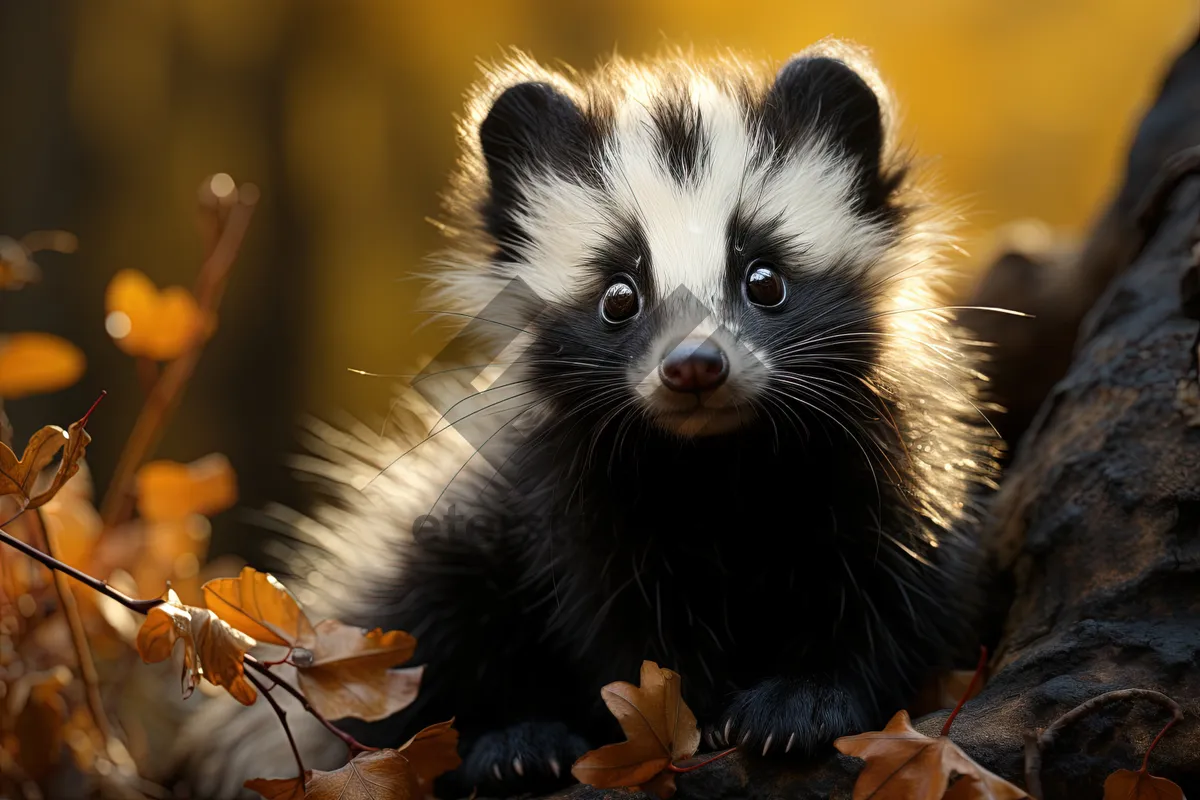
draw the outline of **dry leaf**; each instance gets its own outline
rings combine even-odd
[[[430,795],[432,783],[438,777],[459,767],[462,762],[458,752],[459,732],[452,727],[454,719],[429,726],[419,732],[398,749],[409,762],[409,768],[414,796]]]
[[[137,476],[137,500],[139,514],[149,522],[181,520],[195,514],[211,516],[232,506],[237,500],[236,476],[229,460],[222,454],[211,454],[188,464],[166,461],[149,462],[139,469]]]
[[[128,354],[163,361],[171,360],[181,355],[192,346],[208,327],[193,296],[183,287],[170,287],[160,292],[147,276],[137,270],[127,269],[119,272],[113,277],[106,291],[106,329],[119,348]]]
[[[946,797],[955,800],[1018,800],[1029,797],[1026,792],[981,767],[947,737],[928,737],[913,729],[908,713],[902,710],[895,715],[881,732],[872,732],[838,738],[833,745],[844,754],[864,759],[866,763],[855,784],[852,800],[941,800]],[[956,775],[961,776],[947,794],[951,778]]]
[[[386,718],[408,706],[416,698],[423,670],[421,666],[397,670],[391,668],[411,659],[417,641],[404,631],[362,630],[331,619],[315,625],[313,640],[301,639],[296,643],[311,654],[311,662],[306,656],[296,659],[299,685],[307,698],[322,715],[332,719],[351,717],[370,722]]]
[[[246,566],[237,578],[226,578],[209,581],[202,587],[206,606],[231,626],[261,642],[292,647],[302,640],[312,642],[316,635],[311,624],[290,592],[275,577]]]
[[[598,788],[637,787],[652,788],[662,798],[670,797],[675,792],[674,775],[659,776],[672,762],[693,757],[699,745],[700,736],[695,717],[682,699],[680,675],[646,660],[641,667],[640,687],[624,682],[616,682],[602,688],[602,698],[621,726],[627,738],[625,742],[605,746],[584,755],[573,766],[572,773],[578,781]]]
[[[330,772],[306,770],[307,791],[302,790],[300,778],[271,780],[259,779],[248,781],[243,785],[270,800],[382,800],[410,800],[410,779],[408,762],[398,750],[385,749],[361,754],[340,769]]]
[[[31,498],[27,508],[36,509],[52,499],[61,489],[79,470],[79,462],[84,457],[88,444],[93,440],[85,428],[91,413],[95,408],[94,404],[91,409],[79,420],[70,424],[65,434],[66,438],[59,465],[49,486],[40,490]]]
[[[20,459],[6,444],[0,443],[0,494],[20,496],[23,500],[22,508],[26,506],[33,496],[34,486],[41,473],[69,441],[69,434],[58,426],[45,426],[34,433],[26,445]]]
[[[136,643],[139,654],[146,663],[160,662],[170,657],[176,642],[182,639],[185,643],[183,681],[185,699],[194,691],[197,676],[215,685],[223,687],[243,705],[252,705],[256,698],[256,691],[245,678],[242,658],[256,643],[253,639],[235,630],[209,610],[182,605],[174,591],[169,589],[165,602],[149,611],[138,634]]]
[[[1108,776],[1104,784],[1104,800],[1186,800],[1181,788],[1170,780],[1152,775],[1145,771],[1118,770]]]
[[[83,352],[73,344],[59,337],[43,333],[18,333],[7,337],[0,344],[0,398],[15,399],[31,395],[58,391],[76,383],[84,372],[86,362]]]
[[[267,800],[305,800],[306,796],[304,782],[298,777],[287,779],[268,779],[258,778],[247,781],[243,784],[245,788],[257,793]],[[305,770],[306,781],[312,774],[312,770]]]

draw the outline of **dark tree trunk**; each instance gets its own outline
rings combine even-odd
[[[1043,265],[1035,255],[1009,254],[980,285],[973,302],[1037,313],[1037,321],[973,317],[965,321],[998,345],[994,370],[999,401],[1015,408],[1005,432],[1019,442],[982,534],[995,545],[995,566],[1013,588],[987,685],[954,722],[951,737],[984,767],[1024,787],[1024,737],[1096,695],[1127,688],[1159,690],[1182,705],[1186,717],[1162,739],[1150,761],[1150,772],[1174,780],[1193,798],[1200,797],[1200,382],[1194,369],[1199,293],[1194,249],[1200,230],[1200,159],[1187,156],[1200,142],[1200,48],[1199,42],[1178,59],[1132,145],[1124,187],[1104,214],[1077,261]],[[1136,699],[1107,705],[1070,725],[1045,753],[1040,775],[1045,799],[1100,799],[1105,776],[1118,769],[1138,769],[1149,743],[1172,716],[1160,706]],[[678,779],[678,800],[721,798],[849,798],[861,761],[838,755],[800,770],[751,763],[736,754]],[[926,735],[937,735],[947,713],[939,711],[916,724]],[[578,800],[628,794],[577,787],[564,794]]]

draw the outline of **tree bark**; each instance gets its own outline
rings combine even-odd
[[[1155,689],[1181,704],[1185,718],[1164,735],[1149,761],[1149,772],[1176,781],[1189,797],[1200,798],[1200,381],[1195,370],[1200,274],[1200,156],[1200,105],[1200,41],[1179,57],[1139,130],[1130,152],[1124,185],[1099,222],[1079,258],[1063,265],[1008,254],[979,286],[974,302],[1039,313],[1031,332],[1009,318],[997,324],[971,318],[998,347],[993,367],[1001,403],[1008,401],[1017,414],[1006,433],[1019,443],[981,534],[995,546],[995,569],[1012,583],[1013,594],[985,689],[964,707],[949,736],[986,769],[1025,787],[1025,738],[1091,698],[1116,689]],[[1127,698],[1074,720],[1045,752],[1039,777],[1045,800],[1102,798],[1105,778],[1117,769],[1139,769],[1148,746],[1172,716],[1158,704]],[[850,798],[861,761],[836,754],[804,768],[765,764],[735,754],[677,779],[677,800],[732,798]],[[559,795],[580,800],[631,795],[577,786]],[[916,722],[917,730],[935,737],[949,712],[943,710]]]

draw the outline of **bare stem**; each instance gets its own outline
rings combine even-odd
[[[737,750],[737,747],[732,747],[696,763],[685,766],[680,766],[670,763],[664,768],[666,772],[678,774],[683,774],[691,772],[727,756]]]
[[[113,730],[104,708],[99,686],[100,681],[85,629],[74,594],[65,574],[58,570],[52,570],[57,595],[67,620],[80,672],[85,688],[88,708],[94,724],[107,747],[113,736]],[[55,559],[53,543],[45,524],[41,509],[37,509],[34,514],[48,559]]]
[[[971,696],[984,671],[987,661],[987,650],[986,646],[981,646],[981,650],[976,669],[967,688],[955,707],[945,722],[941,732],[941,736],[948,736],[952,724],[964,705]]]
[[[141,600],[130,597],[112,587],[105,582],[86,574],[0,529],[0,541],[18,550],[52,570],[67,575],[114,600],[133,611],[144,614],[162,603],[161,599],[153,599]]]
[[[287,720],[287,713],[271,695],[261,681],[252,674],[246,672],[245,677],[258,689],[261,696],[265,698],[275,712],[285,732],[297,765],[299,773],[299,778],[302,787],[307,788],[306,779],[306,770],[293,735]]]
[[[360,752],[371,752],[379,749],[359,743],[354,737],[338,728],[314,708],[303,694],[295,687],[275,674],[267,667],[253,657],[247,654],[243,658],[245,664],[266,677],[278,686],[298,700],[306,711],[312,715],[349,748],[352,756]]]
[[[107,530],[126,520],[132,509],[133,486],[137,470],[156,447],[169,421],[179,404],[204,348],[205,337],[201,337],[190,349],[167,365],[160,374],[127,440],[101,507],[101,515]],[[257,187],[246,185],[239,190],[237,202],[232,207],[216,244],[202,266],[195,285],[197,302],[204,320],[215,320],[226,281],[245,237],[259,197]]]
[[[1096,696],[1065,713],[1044,729],[1028,731],[1025,736],[1025,779],[1027,792],[1037,800],[1044,800],[1040,776],[1044,752],[1053,745],[1066,727],[1102,707],[1113,702],[1134,699],[1148,700],[1172,712],[1172,719],[1150,746],[1146,756],[1146,760],[1165,732],[1173,725],[1183,719],[1184,712],[1178,703],[1163,693],[1147,689],[1123,689],[1109,692]]]

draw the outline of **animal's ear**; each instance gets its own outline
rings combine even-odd
[[[577,154],[586,130],[586,122],[583,113],[573,100],[548,83],[529,80],[507,88],[498,96],[480,126],[479,137],[492,187],[493,201],[505,206],[512,200],[520,177],[545,170],[555,171],[569,165],[573,155]]]
[[[843,147],[846,153],[860,160],[863,170],[870,175],[878,175],[884,142],[884,129],[880,99],[859,73],[842,61],[831,57],[796,56],[780,69],[764,103],[764,121],[779,142],[787,146],[814,135],[828,136],[833,144]]]

